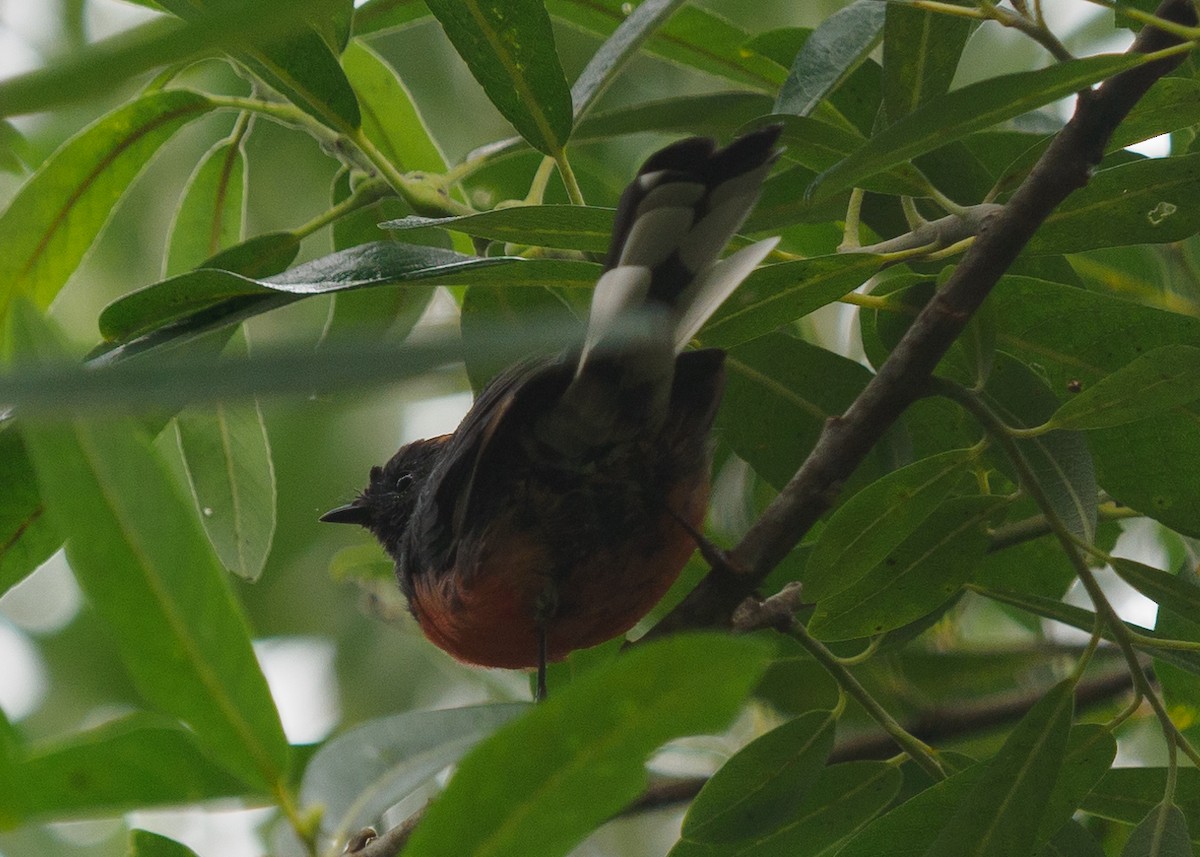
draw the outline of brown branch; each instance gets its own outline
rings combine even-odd
[[[415,830],[417,825],[423,819],[428,803],[403,822],[376,836],[372,828],[367,828],[353,836],[343,852],[344,857],[394,857],[400,853]]]
[[[648,633],[647,638],[688,628],[726,626],[739,603],[751,594],[835,501],[842,485],[906,408],[925,393],[933,371],[1002,275],[1006,272],[1043,221],[1075,190],[1086,184],[1112,133],[1145,92],[1183,59],[1177,54],[1117,74],[1096,89],[1079,93],[1075,112],[1007,203],[982,224],[977,238],[945,285],[924,308],[873,379],[843,415],[828,420],[820,438],[803,465],[728,556],[728,562],[713,569],[690,594]],[[1148,54],[1180,43],[1179,38],[1146,25],[1130,50]],[[1188,26],[1198,23],[1192,0],[1163,0],[1155,15]]]

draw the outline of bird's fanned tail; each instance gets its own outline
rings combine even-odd
[[[781,127],[771,126],[742,136],[721,150],[708,138],[689,138],[662,149],[647,160],[620,200],[605,271],[595,286],[586,337],[573,382],[538,431],[542,442],[570,457],[607,442],[617,442],[660,423],[666,413],[676,357],[718,307],[778,243],[777,237],[757,242],[718,262],[718,257],[758,200],[762,183],[780,153],[775,147]]]

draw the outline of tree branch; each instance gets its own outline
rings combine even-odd
[[[933,371],[1001,276],[1005,273],[1044,220],[1075,190],[1086,184],[1112,133],[1145,92],[1161,77],[1183,61],[1180,54],[1134,67],[1079,95],[1075,112],[1004,207],[983,222],[977,238],[945,285],[924,308],[873,379],[844,414],[829,420],[808,459],[728,556],[729,562],[713,568],[695,589],[647,634],[647,638],[688,628],[726,626],[739,603],[749,596],[835,501],[842,486],[873,447],[909,405],[926,393]],[[1150,53],[1180,44],[1179,38],[1147,25],[1136,39],[1130,51]],[[1155,15],[1189,27],[1198,23],[1192,0],[1163,0]]]

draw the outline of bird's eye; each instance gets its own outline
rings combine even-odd
[[[396,490],[405,490],[413,483],[414,479],[413,475],[410,473],[403,473],[398,476],[395,483]]]

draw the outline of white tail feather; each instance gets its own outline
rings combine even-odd
[[[679,305],[684,309],[675,326],[675,347],[677,352],[682,350],[697,333],[708,319],[752,271],[766,258],[779,242],[779,237],[772,237],[748,246],[710,267],[693,282],[682,296]]]

